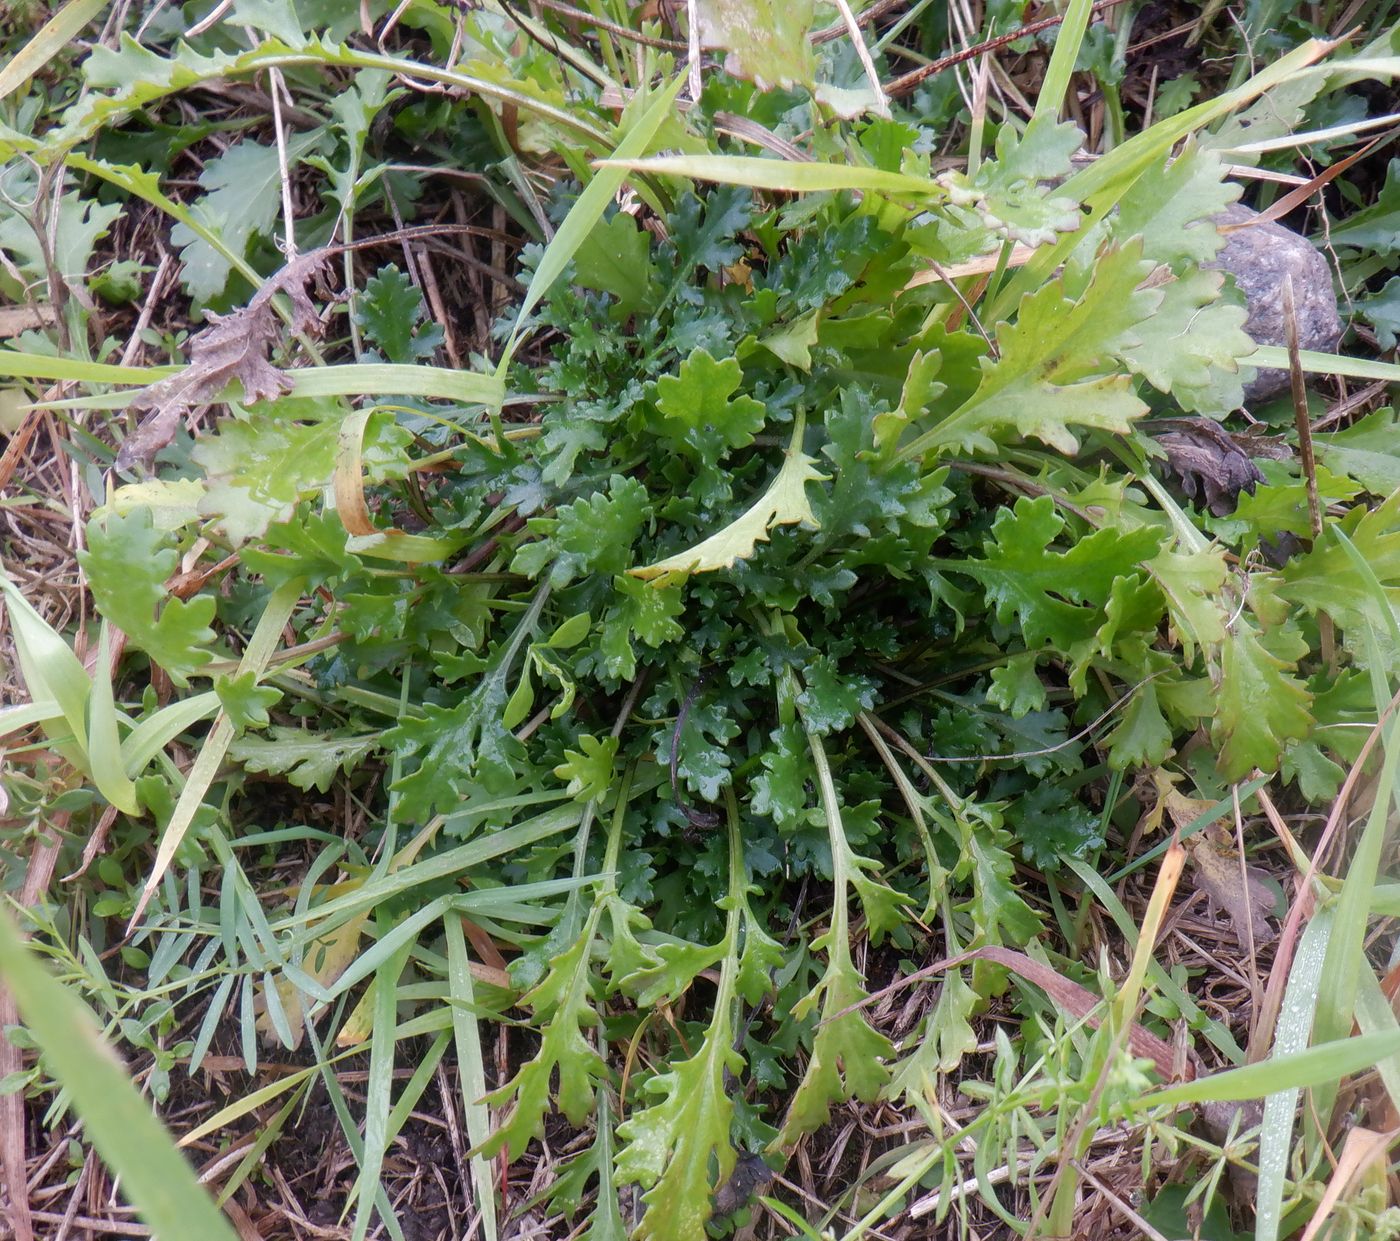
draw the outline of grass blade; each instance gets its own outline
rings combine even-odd
[[[1400,1054],[1400,1029],[1392,1032],[1338,1039],[1299,1052],[1215,1074],[1148,1094],[1141,1100],[1144,1107],[1172,1106],[1215,1101],[1237,1101],[1263,1097],[1288,1090],[1321,1087],[1372,1067],[1383,1058]]]
[[[773,191],[798,193],[849,190],[907,196],[944,198],[946,192],[932,180],[872,168],[841,164],[790,162],[772,158],[708,155],[704,156],[662,156],[636,160],[616,158],[596,162],[599,168],[610,169],[620,168],[639,173],[675,176]]]
[[[357,1202],[351,1241],[365,1241],[376,1196],[367,1190],[378,1186],[384,1158],[390,1140],[389,1119],[396,1042],[394,1037],[398,996],[397,985],[412,948],[412,941],[400,947],[375,977],[374,1015],[370,1051],[370,1063],[366,1094],[364,1145],[359,1161],[359,1176],[356,1188]]]
[[[201,1189],[193,1173],[108,1046],[102,1042],[90,1011],[68,990],[49,976],[30,953],[7,914],[0,913],[0,976],[15,999],[26,1026],[84,1121],[86,1134],[109,1167],[121,1178],[124,1192],[141,1217],[161,1238],[199,1237],[204,1241],[237,1241],[237,1234]]]
[[[626,167],[612,164],[602,168],[579,196],[545,251],[523,299],[508,341],[502,353],[497,375],[503,377],[517,347],[529,315],[561,275],[599,220],[625,179]],[[614,158],[627,160],[642,155],[668,115],[684,80],[679,75],[670,85],[656,95],[617,147]]]
[[[1274,1055],[1276,1059],[1293,1055],[1305,1049],[1313,1023],[1322,968],[1335,914],[1330,905],[1318,911],[1304,931],[1297,950],[1275,1028]],[[1299,1093],[1296,1086],[1266,1096],[1260,1134],[1258,1187],[1256,1198],[1256,1241],[1277,1241],[1282,1220],[1282,1204]]]
[[[68,4],[58,11],[41,27],[30,41],[0,71],[0,101],[15,92],[35,75],[82,30],[106,5],[106,0],[71,0]]]
[[[452,1027],[458,1063],[459,1082],[469,1145],[473,1152],[468,1158],[485,1240],[496,1241],[498,1233],[495,1196],[490,1161],[478,1152],[491,1133],[489,1109],[483,1101],[487,1091],[480,1035],[475,1015],[476,1007],[474,987],[460,915],[451,910],[444,921],[448,960],[448,981],[452,1000]],[[599,1124],[607,1124],[606,1118],[600,1118]]]

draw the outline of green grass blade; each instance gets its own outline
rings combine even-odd
[[[502,353],[497,375],[503,377],[518,344],[528,317],[560,276],[600,219],[625,179],[626,168],[613,165],[601,169],[575,201],[563,223],[547,246],[520,306],[509,340]],[[643,154],[668,115],[684,80],[683,74],[679,76],[650,102],[617,147],[614,158],[628,160]]]
[[[1207,1017],[1180,985],[1173,980],[1154,958],[1148,961],[1147,976],[1152,985],[1181,1010],[1192,1027],[1201,1029],[1209,1041],[1237,1064],[1245,1059],[1244,1053],[1226,1027],[1218,1021]],[[1066,857],[1065,862],[1070,866],[1109,913],[1131,950],[1135,950],[1138,940],[1138,928],[1110,887],[1098,873],[1082,861]]]
[[[451,1009],[453,1035],[457,1054],[459,1082],[469,1146],[472,1151],[477,1152],[490,1135],[490,1114],[483,1100],[487,1091],[480,1033],[475,1015],[476,1007],[475,992],[460,914],[450,910],[444,920],[448,965],[448,983],[453,1003]],[[477,1207],[481,1215],[483,1237],[488,1241],[497,1241],[498,1228],[491,1162],[480,1154],[472,1153],[469,1160]],[[607,1124],[606,1117],[598,1123]]]
[[[1364,956],[1367,925],[1387,832],[1400,753],[1396,717],[1392,717],[1385,727],[1382,742],[1384,752],[1372,808],[1353,854],[1336,906],[1335,926],[1329,943],[1319,990],[1314,1040],[1321,1043],[1344,1038],[1352,1028],[1361,973],[1371,968]],[[1315,1094],[1315,1113],[1325,1128],[1337,1095],[1338,1082],[1320,1084]]]
[[[401,945],[375,977],[373,1027],[370,1045],[370,1064],[366,1089],[366,1107],[363,1151],[359,1159],[359,1176],[356,1188],[357,1201],[351,1241],[363,1241],[368,1231],[376,1195],[366,1190],[378,1186],[385,1154],[392,1137],[389,1126],[392,1084],[396,1044],[394,1036],[397,1006],[397,984],[412,948],[412,942]]]
[[[134,787],[126,772],[120,745],[111,677],[111,635],[109,625],[104,621],[101,626],[98,653],[91,682],[88,710],[87,750],[92,778],[102,796],[124,814],[138,817],[141,813]]]
[[[88,23],[104,9],[107,0],[71,0],[68,4],[58,11],[38,30],[34,36],[0,71],[0,100],[4,99],[25,84],[57,54],[65,48]]]
[[[194,1174],[109,1047],[102,1042],[91,1012],[68,990],[49,976],[30,953],[7,914],[0,913],[0,977],[15,999],[26,1026],[84,1122],[86,1134],[109,1167],[121,1180],[123,1190],[144,1222],[163,1238],[199,1237],[203,1241],[237,1241],[237,1234],[201,1189]]]
[[[1036,102],[1035,115],[1057,119],[1063,108],[1079,53],[1094,6],[1092,0],[1071,0],[1056,35],[1053,51]]]
[[[1299,360],[1304,373],[1321,375],[1338,375],[1353,378],[1400,382],[1400,364],[1368,359],[1351,358],[1340,355],[1309,350],[1299,350]],[[1289,366],[1289,357],[1286,348],[1275,346],[1260,346],[1248,357],[1248,365],[1287,370]]]
[[[1334,908],[1329,905],[1319,910],[1309,922],[1300,939],[1275,1027],[1274,1059],[1295,1055],[1305,1049],[1313,1023],[1320,977],[1334,918]],[[1300,1088],[1292,1087],[1266,1096],[1260,1134],[1258,1186],[1256,1197],[1256,1241],[1277,1241],[1282,1219],[1282,1206]]]
[[[1287,1090],[1320,1087],[1373,1067],[1380,1059],[1400,1053],[1400,1030],[1392,1033],[1344,1038],[1312,1047],[1300,1052],[1219,1073],[1148,1094],[1141,1100],[1144,1107],[1173,1106],[1214,1101],[1237,1101],[1262,1097]]]
[[[624,169],[639,173],[674,176],[773,191],[798,193],[849,190],[926,198],[946,196],[944,190],[931,180],[869,167],[811,162],[791,162],[778,159],[740,156],[705,155],[701,156],[661,156],[637,160],[616,158],[597,162],[597,167],[607,169]]]

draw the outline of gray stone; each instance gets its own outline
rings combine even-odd
[[[1245,299],[1249,316],[1244,329],[1258,345],[1286,346],[1283,290],[1286,278],[1292,277],[1300,349],[1334,352],[1343,330],[1333,286],[1332,273],[1326,258],[1305,239],[1277,223],[1264,222],[1224,234],[1226,244],[1209,266],[1230,273]],[[1260,369],[1245,387],[1245,402],[1264,401],[1287,390],[1290,382],[1287,370]],[[1218,225],[1237,225],[1259,218],[1259,213],[1236,203],[1215,219]]]

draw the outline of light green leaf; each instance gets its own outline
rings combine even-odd
[[[1247,317],[1246,309],[1221,300],[1222,273],[1197,269],[1162,285],[1163,300],[1155,312],[1135,329],[1136,340],[1126,343],[1119,351],[1120,358],[1161,392],[1173,394],[1183,409],[1220,415],[1238,407],[1244,401],[1239,362],[1256,351],[1254,342],[1242,328]]]
[[[651,579],[670,574],[706,572],[732,567],[736,561],[752,556],[758,542],[767,541],[770,530],[777,525],[800,524],[810,529],[819,527],[805,492],[807,483],[826,480],[827,476],[817,471],[815,460],[801,450],[802,422],[799,418],[782,466],[767,490],[745,513],[718,532],[690,549],[650,565],[629,570],[636,577]]]
[[[126,515],[113,511],[105,519],[93,518],[87,526],[87,549],[78,554],[100,614],[126,633],[133,645],[146,652],[181,688],[213,657],[209,648],[215,636],[210,626],[217,605],[214,597],[202,594],[186,600],[169,593],[165,583],[178,569],[179,555],[171,534],[154,527],[150,509],[135,506]]]
[[[706,1241],[706,1223],[713,1212],[713,1186],[723,1184],[735,1167],[736,1157],[729,1133],[735,1105],[724,1085],[725,1069],[735,1073],[743,1067],[743,1058],[730,1046],[733,1036],[729,1015],[717,1012],[696,1055],[649,1079],[643,1089],[659,1099],[631,1115],[618,1129],[618,1136],[627,1142],[617,1160],[618,1180],[650,1186],[644,1197],[648,1211],[635,1235],[639,1241]],[[711,1160],[716,1164],[716,1179],[711,1180]]]
[[[816,59],[807,36],[813,19],[814,0],[698,0],[693,12],[698,20],[702,47],[726,51],[725,71],[733,76],[754,82],[760,90],[789,89],[795,86],[811,87],[815,83]]]
[[[997,328],[1000,359],[983,361],[983,378],[974,395],[945,419],[901,449],[903,458],[960,451],[989,454],[1006,438],[1034,436],[1069,455],[1079,446],[1070,428],[1076,425],[1125,434],[1148,407],[1133,394],[1128,376],[1119,373],[1115,356],[1137,338],[1133,331],[1160,306],[1162,292],[1139,287],[1153,265],[1142,260],[1140,239],[1102,253],[1088,287],[1072,300],[1063,275],[1023,298],[1015,323],[1001,323]]]
[[[1223,641],[1218,708],[1211,732],[1218,746],[1221,777],[1231,781],[1245,778],[1256,767],[1266,771],[1275,770],[1286,743],[1306,738],[1312,730],[1311,695],[1293,674],[1294,666],[1266,649],[1257,632],[1241,617]]]
[[[1082,218],[1075,201],[1042,186],[1043,181],[1063,178],[1071,171],[1071,157],[1084,140],[1076,125],[1058,122],[1054,114],[1038,113],[1018,138],[1012,125],[1002,126],[996,139],[996,158],[982,163],[971,178],[961,172],[950,172],[938,178],[948,189],[950,201],[959,206],[974,206],[990,228],[1003,237],[1033,247],[1053,241],[1059,233],[1072,231],[1080,227]]]

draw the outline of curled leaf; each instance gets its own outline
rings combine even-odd
[[[825,480],[828,476],[817,471],[815,459],[806,455],[801,448],[803,421],[799,418],[782,467],[765,493],[740,517],[692,548],[647,566],[630,569],[629,573],[636,577],[655,579],[666,575],[711,571],[733,567],[736,561],[752,556],[758,541],[767,541],[772,527],[797,523],[814,530],[819,527],[805,492],[807,483]]]

